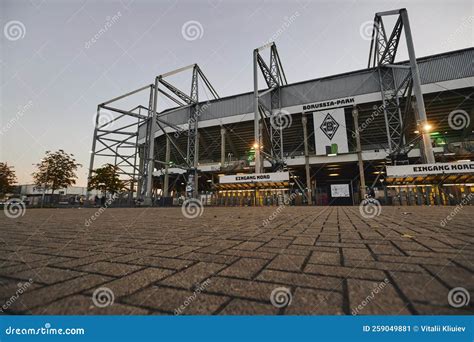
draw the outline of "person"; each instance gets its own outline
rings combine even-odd
[[[106,198],[106,197],[104,194],[101,198],[101,206],[105,206]]]
[[[97,206],[98,206],[99,202],[99,198],[98,195],[95,195],[94,201],[94,205]]]

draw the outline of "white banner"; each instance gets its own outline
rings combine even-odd
[[[331,184],[331,197],[350,197],[350,195],[349,184]]]
[[[236,175],[225,175],[219,177],[219,184],[245,183],[249,183],[270,182],[282,182],[289,181],[289,172],[276,172],[274,173],[248,174]]]
[[[316,155],[327,155],[327,146],[331,146],[333,144],[337,144],[338,149],[338,153],[348,153],[348,146],[346,126],[344,108],[337,108],[335,109],[319,111],[313,113],[314,130],[315,134]]]
[[[452,163],[446,163],[424,164],[405,165],[393,166],[387,166],[387,177],[393,177],[400,176],[398,177],[411,176],[422,175],[443,174],[474,173],[474,162],[454,162]]]

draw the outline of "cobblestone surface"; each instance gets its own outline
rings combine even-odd
[[[24,216],[12,220],[0,213],[0,308],[4,313],[29,314],[294,314],[474,314],[473,300],[466,306],[455,308],[448,304],[448,292],[455,287],[464,287],[474,298],[474,207],[466,207],[456,211],[444,228],[439,222],[453,212],[454,207],[383,207],[380,215],[373,218],[362,217],[358,207],[288,207],[278,211],[268,225],[262,222],[275,212],[276,207],[252,208],[205,208],[202,216],[194,219],[184,218],[180,208],[110,208],[98,214],[98,209],[27,209]],[[113,295],[113,304],[100,307],[92,300],[97,289],[106,287]],[[271,304],[272,292],[279,287],[287,290],[291,299],[281,305]],[[97,213],[97,217],[88,227],[84,222]]]

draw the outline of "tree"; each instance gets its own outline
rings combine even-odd
[[[69,154],[60,149],[56,152],[46,151],[45,157],[41,161],[40,163],[36,164],[37,171],[32,174],[36,185],[47,189],[51,189],[53,195],[55,190],[67,187],[76,183],[77,176],[76,171],[79,167],[83,167],[73,158],[73,154]]]
[[[13,190],[13,186],[16,182],[16,177],[15,172],[12,167],[7,165],[7,163],[0,162],[0,194],[5,194],[10,192]]]
[[[114,194],[124,188],[124,184],[119,178],[118,171],[118,167],[111,164],[106,164],[101,167],[93,170],[93,174],[89,180],[89,190],[95,189],[100,190],[107,194],[107,192]]]

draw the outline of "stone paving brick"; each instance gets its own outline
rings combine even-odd
[[[181,246],[181,247],[158,253],[154,254],[158,256],[169,257],[177,257],[184,254],[188,253],[200,248],[201,247],[195,246]]]
[[[150,268],[152,267],[136,272],[112,281],[102,285],[109,288],[114,292],[115,297],[119,297],[130,294],[136,291],[160,280],[173,273],[173,271],[164,269],[154,268]]]
[[[345,260],[344,263],[346,267],[353,267],[357,268],[361,266],[365,268],[392,271],[410,272],[419,273],[425,271],[418,265],[414,264],[394,263],[390,262],[370,261],[362,261],[362,266],[360,260]]]
[[[260,247],[264,244],[263,242],[253,241],[246,241],[234,247],[233,249],[240,250],[254,251],[255,250]]]
[[[316,288],[330,290],[341,291],[342,287],[341,280],[333,278],[322,276],[317,276],[301,272],[299,273],[287,272],[268,270],[264,270],[257,276],[256,280],[258,280],[289,285]]]
[[[14,277],[18,273],[32,269],[44,267],[55,264],[56,262],[60,263],[71,260],[68,258],[56,257],[54,258],[45,259],[26,263],[22,262],[18,264],[12,266],[4,267],[0,268],[0,276],[10,276]]]
[[[181,270],[186,268],[195,263],[194,261],[168,258],[162,257],[149,256],[145,256],[131,261],[128,263],[136,265],[150,266],[175,270]]]
[[[414,307],[418,314],[423,315],[474,315],[474,305],[471,301],[471,305],[459,308],[455,308],[448,306],[439,306],[414,303]]]
[[[274,259],[272,261],[266,268],[287,271],[294,271],[296,272],[301,271],[303,264],[307,257],[296,255],[292,255],[280,254]]]
[[[265,247],[276,247],[277,251],[279,249],[284,249],[286,248],[292,243],[291,240],[287,239],[280,239],[276,238],[272,240],[271,240],[265,244]]]
[[[28,312],[34,315],[146,315],[150,312],[145,309],[115,302],[111,305],[103,307],[98,307],[93,304],[91,296],[79,295],[74,295],[48,304],[41,307],[34,308]]]
[[[447,298],[449,290],[442,285],[438,280],[427,274],[404,273],[391,271],[390,273],[394,280],[401,290],[411,301],[415,302],[434,303],[432,304],[445,305],[447,302]]]
[[[474,207],[464,207],[448,225],[441,227],[439,222],[452,211],[450,207],[384,207],[380,215],[373,219],[361,217],[358,207],[316,207],[288,207],[266,226],[261,223],[274,212],[275,207],[246,208],[225,208],[207,207],[202,216],[192,220],[183,218],[180,208],[108,208],[96,221],[91,229],[84,231],[84,220],[95,213],[96,208],[78,210],[62,209],[29,210],[24,217],[12,220],[0,214],[0,298],[8,299],[16,292],[19,283],[32,277],[35,281],[7,312],[16,314],[44,312],[58,314],[172,314],[178,299],[187,299],[199,283],[208,279],[212,282],[189,307],[186,313],[217,314],[349,314],[356,302],[367,298],[372,286],[387,278],[392,282],[362,311],[377,314],[391,313],[405,304],[403,313],[442,314],[473,313],[472,305],[458,309],[450,308],[446,296],[452,287],[464,287],[473,292],[474,254],[472,227]],[[102,310],[91,306],[91,296],[95,289],[102,286],[109,287],[115,294],[115,304]],[[271,292],[278,287],[287,287],[293,295],[293,302],[286,308],[276,309],[270,302]],[[149,302],[150,289],[159,289]]]
[[[38,288],[42,287],[43,285],[36,283],[31,283],[27,284],[27,281],[21,281],[12,279],[0,278],[0,309],[12,296],[16,296],[17,292],[21,288],[24,292],[27,290],[31,291]],[[18,300],[21,300],[21,296],[19,296]],[[20,292],[17,293],[20,294]]]
[[[244,257],[251,258],[258,258],[265,259],[270,260],[268,259],[273,259],[276,255],[275,253],[271,253],[256,251],[251,251],[237,250],[231,249],[233,250],[226,250],[221,252],[221,254],[232,256]]]
[[[349,279],[348,282],[350,309],[351,314],[358,315],[373,315],[377,314],[388,315],[406,315],[410,314],[407,304],[399,297],[393,285],[388,279],[385,281],[367,281],[363,280]]]
[[[286,307],[285,314],[292,315],[344,315],[343,306],[343,298],[342,294],[334,291],[327,291],[298,288],[292,296],[291,304]]]
[[[169,277],[160,283],[164,285],[179,287],[182,288],[191,289],[214,274],[223,269],[225,265],[220,264],[200,262],[184,270]]]
[[[298,245],[304,245],[313,246],[316,241],[316,238],[312,237],[297,237],[293,242],[293,244]]]
[[[147,307],[151,309],[163,310],[173,314],[188,315],[213,314],[222,305],[230,299],[229,297],[212,295],[206,293],[175,289],[156,286],[153,286],[134,294],[128,297],[124,298],[124,302],[134,305],[138,305]]]
[[[97,273],[110,276],[119,277],[123,276],[136,271],[144,267],[125,264],[121,263],[105,262],[102,261],[79,267],[78,269],[85,272],[93,273]]]
[[[427,265],[425,268],[438,277],[447,284],[450,288],[459,287],[463,287],[474,292],[474,274],[462,268],[458,267],[444,267]]]
[[[351,259],[367,261],[373,261],[374,259],[370,252],[367,248],[343,248],[343,253],[344,259]]]
[[[53,264],[52,265],[56,267],[67,268],[72,268],[84,265],[95,262],[101,261],[108,260],[114,257],[120,256],[120,254],[102,253],[101,254],[95,255],[89,257],[73,259],[74,260],[70,260],[63,262],[57,262]]]
[[[345,278],[349,278],[377,280],[382,280],[386,277],[383,271],[366,269],[360,267],[365,267],[364,262],[360,262],[356,267],[349,267],[335,266],[323,265],[309,264],[304,268],[305,273],[317,274],[322,275],[338,277]]]
[[[32,279],[36,283],[48,284],[48,285],[52,284],[80,276],[85,275],[83,272],[76,272],[78,271],[60,269],[52,267],[43,267],[41,268],[29,269],[23,272],[15,273],[14,277],[19,279],[26,280]]]
[[[247,300],[237,299],[232,299],[224,308],[219,314],[222,315],[274,315],[278,313],[278,308],[277,308],[270,304],[264,304],[259,302],[255,302]]]
[[[444,258],[428,258],[408,256],[394,256],[382,255],[378,257],[378,261],[384,261],[397,263],[418,264],[430,265],[445,266],[454,266],[448,259]]]
[[[191,252],[193,253],[186,254],[181,256],[180,258],[197,261],[207,262],[214,263],[230,264],[234,262],[239,259],[237,256],[233,256],[217,254],[211,254],[195,252]]]
[[[205,290],[206,292],[220,294],[232,297],[257,300],[270,303],[270,298],[271,292],[279,285],[275,284],[271,284],[254,281],[220,277],[211,277],[209,286]]]
[[[338,250],[333,248],[333,252],[328,252],[314,251],[311,256],[308,262],[310,263],[330,265],[339,266],[341,265],[341,258]]]
[[[237,277],[238,278],[250,279],[254,277],[267,263],[267,261],[262,259],[242,258],[223,270],[218,274],[221,276]]]
[[[99,285],[104,283],[111,279],[110,277],[95,275],[85,275],[83,276],[52,285],[43,287],[30,291],[28,291],[21,296],[22,302],[30,309],[42,305],[42,306],[60,298],[72,295]],[[17,306],[17,301],[11,307],[12,311],[13,310],[22,308]]]

